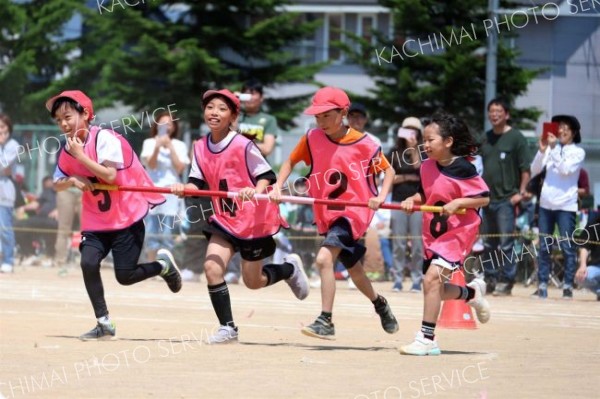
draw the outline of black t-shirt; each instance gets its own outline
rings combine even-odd
[[[420,183],[420,179],[419,168],[416,168],[408,163],[408,161],[402,158],[402,152],[397,149],[392,149],[386,156],[397,175],[404,175],[406,176],[411,175],[415,176],[419,179],[415,181],[407,181],[392,185],[392,202],[400,202],[417,193]],[[406,154],[405,157],[410,158]]]
[[[577,243],[581,244],[585,242],[584,247],[590,251],[590,259],[588,265],[600,266],[600,245],[592,243],[589,241],[600,242],[600,214],[596,214],[596,216],[590,219],[585,229],[581,233],[578,238],[575,239]]]
[[[51,188],[44,188],[38,199],[39,207],[37,213],[39,216],[48,217],[49,213],[53,211],[56,207],[56,192]]]

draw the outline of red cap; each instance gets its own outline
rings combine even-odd
[[[223,89],[221,90],[209,90],[204,93],[203,98],[203,102],[213,96],[218,95],[223,96],[230,100],[235,105],[236,109],[236,113],[240,113],[240,102],[239,98],[230,91],[227,89]]]
[[[89,120],[91,121],[95,118],[92,101],[88,96],[81,91],[77,90],[67,90],[69,91],[64,91],[58,95],[55,96],[46,101],[46,107],[48,111],[51,111],[54,103],[58,98],[64,97],[69,98],[75,101],[80,104],[83,108],[87,110],[90,116]]]
[[[335,109],[342,108],[346,108],[350,106],[350,102],[349,98],[345,92],[339,88],[329,87],[324,87],[318,90],[313,97],[311,106],[306,109],[303,113],[310,115],[315,115]]]

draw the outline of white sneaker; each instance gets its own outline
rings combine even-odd
[[[399,350],[400,353],[405,355],[426,356],[426,355],[433,356],[441,355],[441,351],[438,346],[436,341],[425,338],[422,332],[420,330],[416,335],[415,340],[411,344],[400,347]]]
[[[236,273],[232,272],[227,272],[224,277],[225,282],[228,284],[239,284],[239,277]]]
[[[487,323],[489,320],[491,315],[490,312],[490,306],[488,300],[484,297],[486,290],[486,285],[485,281],[481,278],[476,278],[467,285],[475,290],[475,297],[467,302],[475,311],[478,319],[480,323]]]
[[[304,270],[303,263],[299,255],[295,254],[291,254],[284,258],[284,262],[292,264],[294,267],[294,271],[291,277],[285,280],[288,285],[294,294],[298,299],[303,300],[308,296],[309,292],[309,287],[308,278]]]
[[[314,288],[317,289],[321,287],[321,282],[320,277],[319,279],[312,281],[309,284],[310,288]]]
[[[3,263],[0,267],[0,272],[3,273],[12,273],[13,271],[13,266],[9,264],[5,263]]]
[[[200,281],[200,276],[195,273],[189,269],[183,269],[180,274],[181,274],[182,281],[187,282],[193,282]]]
[[[351,290],[356,290],[357,288],[355,284],[352,279],[352,278],[349,277],[347,281],[348,281],[348,288]]]
[[[211,345],[216,344],[221,344],[238,343],[238,331],[230,326],[220,326],[215,334],[214,334],[207,339],[207,343]]]

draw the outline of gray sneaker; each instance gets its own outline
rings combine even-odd
[[[86,333],[79,336],[79,339],[83,341],[98,340],[116,340],[116,328],[114,323],[111,321],[108,323],[102,323],[98,322],[96,326],[92,329]]]
[[[225,326],[221,325],[218,329],[216,333],[211,336],[207,339],[207,343],[211,345],[218,344],[223,344],[238,343],[238,330],[235,328],[229,326]]]
[[[298,299],[303,300],[308,296],[310,290],[308,278],[304,270],[303,263],[299,255],[295,254],[291,254],[284,259],[285,262],[294,265],[294,271],[291,277],[285,280],[288,285],[294,294]]]
[[[319,317],[310,325],[305,327],[301,329],[302,334],[312,337],[329,340],[335,340],[335,328],[333,323],[325,320]]]
[[[157,261],[160,261],[166,265],[166,266],[160,274],[160,275],[166,282],[170,290],[175,293],[180,291],[182,287],[182,281],[180,273],[173,256],[169,250],[165,249],[161,249],[157,251]]]
[[[396,333],[399,329],[399,325],[395,317],[392,312],[390,307],[385,298],[381,297],[385,303],[385,306],[379,308],[375,308],[376,312],[379,316],[381,320],[381,324],[384,331],[390,334]]]

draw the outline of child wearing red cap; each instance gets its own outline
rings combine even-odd
[[[82,242],[80,246],[83,279],[97,319],[97,326],[78,338],[82,340],[114,339],[116,332],[115,323],[109,318],[100,271],[100,262],[112,251],[116,279],[120,284],[131,285],[158,275],[164,279],[172,293],[181,290],[181,278],[171,252],[160,249],[156,262],[137,264],[141,252],[145,234],[143,219],[150,208],[164,202],[164,196],[157,194],[95,190],[93,184],[98,183],[122,185],[154,186],[128,142],[115,132],[89,125],[94,116],[92,101],[82,92],[77,90],[63,92],[47,101],[46,107],[66,137],[66,144],[60,151],[53,180],[55,191],[62,191],[74,186],[82,191]]]
[[[209,344],[220,344],[238,342],[238,327],[234,324],[228,288],[224,278],[226,266],[234,253],[239,251],[242,259],[241,265],[244,282],[248,288],[259,289],[285,280],[296,297],[303,301],[309,294],[308,282],[300,257],[295,254],[286,257],[284,264],[268,264],[263,266],[261,261],[274,254],[276,246],[273,237],[286,222],[280,217],[278,205],[269,201],[253,201],[254,194],[264,192],[269,184],[275,181],[275,174],[255,143],[230,128],[240,113],[240,101],[233,93],[226,89],[218,91],[210,90],[203,95],[204,120],[210,129],[210,134],[197,141],[194,147],[192,166],[187,184],[176,184],[171,186],[173,193],[182,196],[185,189],[204,189],[227,191],[239,191],[238,199],[219,199],[213,196],[212,203],[214,214],[210,217],[208,227],[203,231],[209,241],[205,258],[204,267],[211,302],[221,325],[216,333],[207,339]]]
[[[287,160],[282,165],[271,198],[277,202],[280,198],[280,191],[295,165],[301,161],[311,167],[308,178],[309,194],[316,199],[337,199],[368,203],[370,208],[314,205],[314,214],[318,232],[325,237],[316,259],[321,278],[322,311],[314,323],[301,329],[304,335],[325,339],[336,339],[332,315],[335,292],[334,264],[339,259],[346,268],[356,287],[372,302],[386,332],[392,334],[398,330],[398,324],[385,298],[377,294],[364,271],[361,260],[367,249],[358,242],[368,228],[375,211],[384,201],[389,192],[394,176],[394,172],[378,145],[366,135],[344,125],[342,120],[348,113],[350,101],[344,90],[332,87],[325,87],[317,91],[312,100],[312,104],[304,113],[315,116],[318,128],[312,129],[302,138]],[[382,170],[385,174],[380,194],[378,194],[374,179]]]

